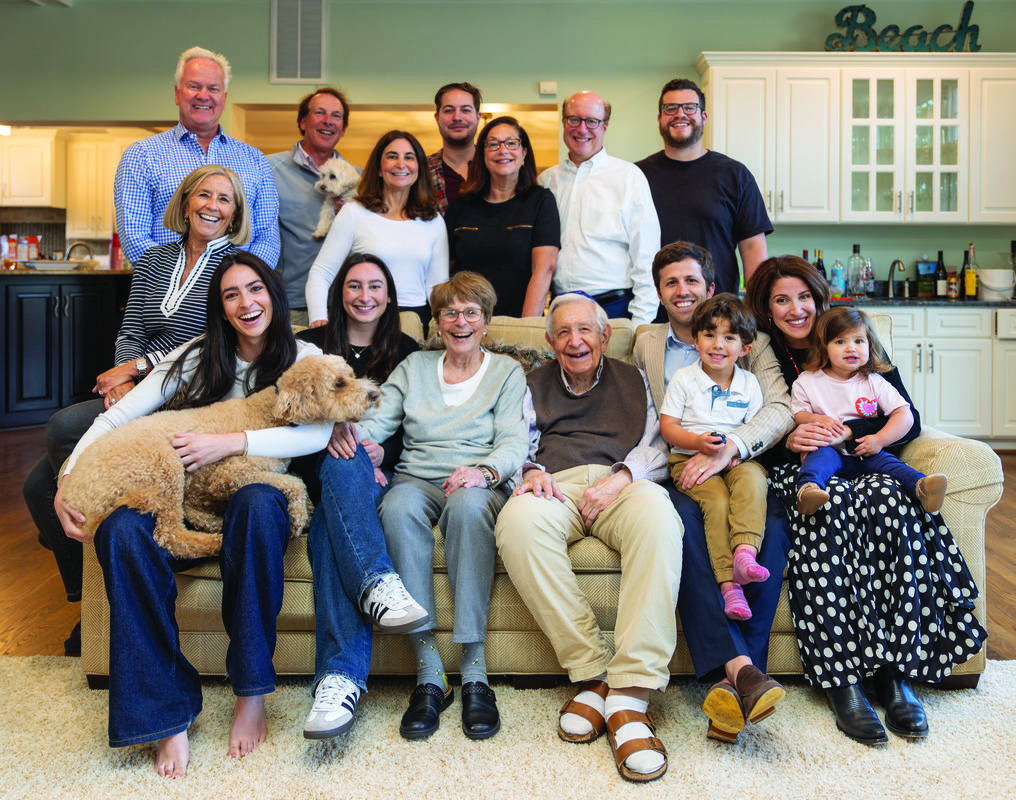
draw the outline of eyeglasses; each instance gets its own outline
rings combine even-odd
[[[698,103],[692,102],[686,103],[664,103],[661,108],[662,113],[671,116],[676,115],[679,109],[684,111],[686,115],[691,116],[701,110],[702,106]]]
[[[592,131],[597,130],[606,120],[594,118],[585,118],[578,116],[570,115],[563,118],[566,125],[570,128],[577,128],[584,122],[588,131]]]
[[[472,307],[461,310],[452,308],[443,308],[439,310],[438,316],[441,321],[450,323],[457,321],[460,315],[468,322],[475,322],[483,317],[483,311],[479,308]]]
[[[513,152],[517,150],[523,145],[519,138],[510,138],[502,141],[491,139],[484,140],[484,148],[488,151],[495,152],[499,151],[502,147],[509,152]]]

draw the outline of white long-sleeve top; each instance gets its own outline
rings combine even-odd
[[[577,166],[568,158],[539,174],[538,183],[552,191],[556,199],[560,216],[562,244],[553,279],[554,292],[581,290],[591,295],[619,289],[631,289],[635,296],[628,308],[635,325],[651,323],[656,316],[658,301],[651,273],[652,261],[661,244],[660,225],[648,182],[641,170],[633,164],[611,156],[602,148],[596,155]]]
[[[431,219],[392,220],[368,210],[357,202],[351,201],[344,204],[335,218],[308,275],[305,292],[310,321],[327,319],[327,306],[330,287],[343,262],[351,252],[370,253],[381,258],[392,272],[400,307],[418,307],[428,304],[431,289],[449,277],[449,254],[447,232],[443,218],[439,215]]]
[[[190,342],[173,351],[154,368],[148,376],[118,402],[97,418],[75,447],[66,465],[65,475],[71,472],[77,459],[89,445],[106,433],[130,421],[158,410],[193,376],[197,362],[197,352],[191,354],[178,380],[164,387],[165,376]],[[325,448],[329,440],[333,426],[331,422],[319,424],[275,427],[266,429],[246,431],[248,448],[247,455],[280,458],[290,458],[317,452]],[[244,381],[250,364],[237,357],[237,376],[233,388],[224,399],[244,397]],[[313,344],[298,340],[296,359],[321,354],[321,350]]]

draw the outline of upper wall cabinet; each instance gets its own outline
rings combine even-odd
[[[64,171],[65,142],[56,131],[37,130],[23,134],[16,130],[9,136],[0,136],[0,206],[50,206],[61,207],[65,206]]]
[[[755,175],[774,221],[796,222],[921,223],[1016,223],[1016,150],[1011,145],[1011,131],[1016,129],[1016,54],[703,53],[696,62],[708,97],[710,146],[746,163]]]
[[[107,137],[83,136],[74,135],[67,143],[67,202],[66,235],[68,239],[83,239],[109,237],[114,229],[113,195],[113,182],[119,159],[126,145],[123,141]]]

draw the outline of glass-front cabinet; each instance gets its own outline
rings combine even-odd
[[[913,69],[845,69],[842,73],[842,139],[845,145],[841,153],[841,218],[845,221],[872,222],[897,222],[966,221],[967,217],[968,79],[967,70]]]

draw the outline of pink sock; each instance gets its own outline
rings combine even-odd
[[[722,594],[724,599],[724,613],[728,618],[743,621],[751,618],[752,614],[742,590],[739,585],[734,585],[722,590]]]
[[[733,554],[733,582],[739,585],[743,585],[754,582],[763,582],[770,577],[769,571],[757,563],[755,555],[750,549],[742,547]]]

